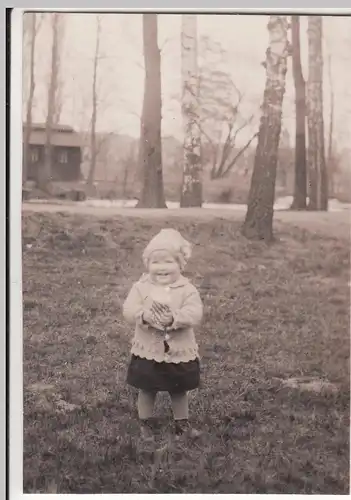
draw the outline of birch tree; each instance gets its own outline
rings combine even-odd
[[[245,220],[241,231],[248,239],[262,239],[270,243],[273,239],[273,212],[277,164],[278,150],[281,130],[283,97],[285,92],[287,65],[287,59],[289,51],[289,45],[287,37],[288,22],[286,16],[270,16],[267,28],[269,33],[269,44],[266,54],[266,60],[264,64],[266,71],[266,81],[263,99],[261,119],[259,129],[257,146]]]
[[[217,42],[206,36],[201,36],[198,41],[197,53],[198,65],[197,69],[198,79],[198,125],[200,129],[201,151],[202,160],[201,171],[203,180],[209,164],[210,169],[209,174],[211,180],[220,179],[229,175],[237,166],[240,159],[245,153],[257,136],[256,130],[251,132],[247,141],[243,145],[237,146],[243,134],[249,130],[255,128],[256,114],[251,112],[243,111],[245,107],[245,93],[239,90],[234,82],[230,73],[224,69],[230,65],[226,50]],[[173,99],[178,102],[182,100],[182,92],[174,94]]]
[[[309,183],[310,188],[309,195],[309,210],[328,210],[328,184],[325,154],[324,133],[323,104],[323,63],[322,40],[322,16],[308,16],[308,65],[309,71],[307,89],[308,111],[308,161]]]
[[[141,119],[141,128],[139,148],[139,158],[142,165],[143,183],[139,201],[137,205],[138,208],[166,208],[164,192],[162,165],[161,130],[161,110],[162,106],[161,95],[161,83],[160,52],[157,41],[158,30],[157,21],[157,14],[143,14],[142,20],[143,24],[143,39],[145,72],[143,105]]]
[[[292,16],[291,20],[292,38],[292,61],[293,75],[295,90],[295,110],[296,114],[295,133],[295,168],[294,191],[293,202],[291,208],[294,210],[305,210],[307,205],[307,176],[306,153],[306,96],[305,98],[306,88],[305,81],[303,76],[301,62],[300,39],[300,16]]]
[[[198,73],[197,48],[197,15],[182,15],[181,46],[182,82],[182,110],[184,139],[183,148],[183,177],[180,204],[181,207],[201,207],[202,203],[202,176],[201,153],[201,133],[199,123],[199,99],[198,92],[199,88]]]

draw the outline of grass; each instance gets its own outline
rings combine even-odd
[[[167,438],[171,412],[167,396],[160,394],[156,410],[160,418],[161,432],[157,449],[142,448],[138,439],[138,424],[135,406],[136,392],[125,384],[132,332],[122,319],[121,306],[131,285],[142,273],[141,252],[148,241],[166,221],[115,217],[106,220],[60,213],[23,215],[24,361],[24,492],[91,493],[222,493],[348,494],[349,487],[349,245],[345,240],[311,234],[307,231],[276,224],[279,240],[272,246],[247,241],[241,236],[239,222],[177,219],[171,223],[196,245],[186,273],[199,289],[205,305],[205,319],[197,334],[202,356],[202,388],[191,393],[191,411],[195,424],[205,432],[198,441],[178,444]],[[333,383],[334,390],[309,391],[303,388],[286,385],[284,381],[300,377],[315,378]]]

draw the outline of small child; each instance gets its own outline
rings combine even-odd
[[[132,287],[123,307],[124,317],[128,323],[135,325],[135,332],[131,350],[131,360],[128,368],[127,383],[139,390],[138,399],[138,413],[141,424],[142,438],[153,439],[153,410],[157,392],[165,391],[170,394],[177,436],[186,433],[194,437],[200,434],[189,425],[189,416],[187,392],[198,387],[200,380],[200,368],[198,346],[196,342],[193,327],[202,322],[203,306],[198,290],[181,274],[191,254],[191,245],[175,229],[163,229],[150,241],[143,254],[143,261],[147,271]]]

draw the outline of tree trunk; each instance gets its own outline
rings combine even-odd
[[[328,187],[326,163],[325,156],[324,133],[323,106],[323,65],[322,42],[322,20],[321,16],[308,16],[308,47],[309,75],[307,88],[308,106],[308,161],[310,192],[309,193],[309,210],[328,210]]]
[[[161,126],[161,84],[160,51],[157,44],[157,14],[143,14],[143,33],[144,55],[145,72],[144,95],[141,123],[140,151],[139,155],[143,165],[143,185],[139,201],[137,205],[138,208],[166,208],[164,193],[162,165]]]
[[[243,235],[250,239],[264,240],[270,243],[273,239],[273,212],[278,151],[281,128],[283,99],[285,91],[285,81],[287,69],[287,58],[289,50],[287,36],[287,21],[286,16],[271,16],[268,24],[269,38],[269,46],[266,53],[266,61],[264,65],[266,69],[266,82],[263,100],[262,113],[259,130],[258,140],[250,189],[246,216],[242,230]]]
[[[122,199],[126,199],[128,194],[127,192],[128,180],[129,168],[130,166],[129,161],[127,158],[124,165],[123,177],[122,182]]]
[[[293,74],[295,89],[296,130],[295,137],[295,169],[294,192],[293,202],[291,208],[294,210],[306,210],[307,204],[307,176],[306,153],[306,111],[305,82],[303,76],[301,64],[300,43],[300,16],[292,16],[291,22],[292,34],[292,58]]]
[[[61,118],[62,109],[63,105],[62,100],[62,92],[61,83],[58,82],[57,89],[55,97],[55,107],[53,117],[53,125],[56,126],[60,124]]]
[[[182,207],[202,207],[202,175],[201,152],[201,130],[199,124],[199,113],[198,90],[199,86],[198,77],[197,48],[197,15],[182,15],[181,49],[182,71],[182,109],[184,134],[183,153],[183,178],[180,205]]]
[[[328,167],[328,171],[329,185],[332,196],[335,194],[334,179],[335,175],[334,152],[334,104],[334,98],[335,100],[334,92],[334,88],[332,76],[331,61],[331,56],[329,53],[328,62],[328,74],[330,90],[330,108],[329,127],[328,148],[327,163]]]
[[[93,65],[93,72],[92,95],[92,112],[91,123],[90,146],[90,166],[87,181],[88,192],[92,193],[94,182],[97,158],[96,126],[97,116],[97,77],[98,65],[100,46],[100,40],[101,26],[100,19],[101,18],[97,17],[96,42],[95,47],[95,51]]]
[[[63,47],[65,32],[65,16],[62,14],[58,14],[58,38],[57,61],[57,69],[58,67],[57,75],[57,79],[55,93],[55,98],[54,100],[55,106],[53,114],[53,125],[57,126],[60,124],[63,105],[63,83],[60,77],[60,70],[61,62],[63,55]]]
[[[51,142],[55,104],[55,98],[58,76],[58,29],[59,13],[52,13],[52,32],[53,36],[52,40],[51,61],[51,71],[48,92],[48,102],[46,124],[46,139],[44,149],[44,165],[41,173],[38,177],[38,187],[44,191],[50,194],[50,183],[52,176],[52,151]]]
[[[32,113],[34,96],[35,88],[35,57],[36,35],[36,13],[30,13],[31,19],[31,35],[30,58],[30,81],[29,86],[30,86],[28,99],[27,103],[26,118],[26,126],[24,130],[24,150],[23,152],[24,156],[22,176],[22,184],[25,184],[27,180],[28,174],[29,151],[30,149],[30,138],[32,126]]]

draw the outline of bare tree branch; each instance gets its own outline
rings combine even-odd
[[[222,154],[220,163],[216,170],[213,172],[214,176],[221,177],[224,167],[229,155],[232,148],[233,147],[231,134],[233,129],[234,123],[229,123],[228,125],[228,129],[227,136],[225,140],[224,145],[222,150]]]
[[[249,140],[242,149],[238,152],[234,158],[223,172],[222,177],[226,177],[232,169],[238,160],[242,155],[249,147],[253,141],[254,139],[258,137],[258,132],[256,132]]]
[[[212,161],[211,174],[211,178],[213,178],[214,173],[216,169],[217,163],[220,147],[220,142],[218,141],[215,143],[209,134],[207,134],[207,133],[203,127],[201,122],[200,121],[198,125],[202,135],[207,139],[211,147],[212,153]]]
[[[167,37],[163,43],[160,48],[160,52],[162,53],[167,45],[169,45],[169,43],[173,43],[175,41],[174,37],[173,39],[169,37]]]
[[[130,109],[130,103],[129,103],[124,99],[120,98],[119,101],[122,105],[123,104],[127,105],[127,109],[128,113],[132,115],[137,117],[140,121],[141,117],[141,114],[137,112]]]
[[[201,133],[211,147],[211,163],[210,178],[217,179],[227,175],[233,168],[236,161],[240,158],[241,154],[235,156],[234,164],[230,159],[239,134],[252,123],[255,115],[252,115],[240,125],[238,121],[240,116],[245,94],[237,86],[229,74],[223,70],[223,61],[227,52],[222,47],[219,43],[215,44],[209,37],[201,37],[200,42],[200,53],[204,56],[199,77],[201,120]],[[243,150],[247,149],[250,144],[245,144]]]

